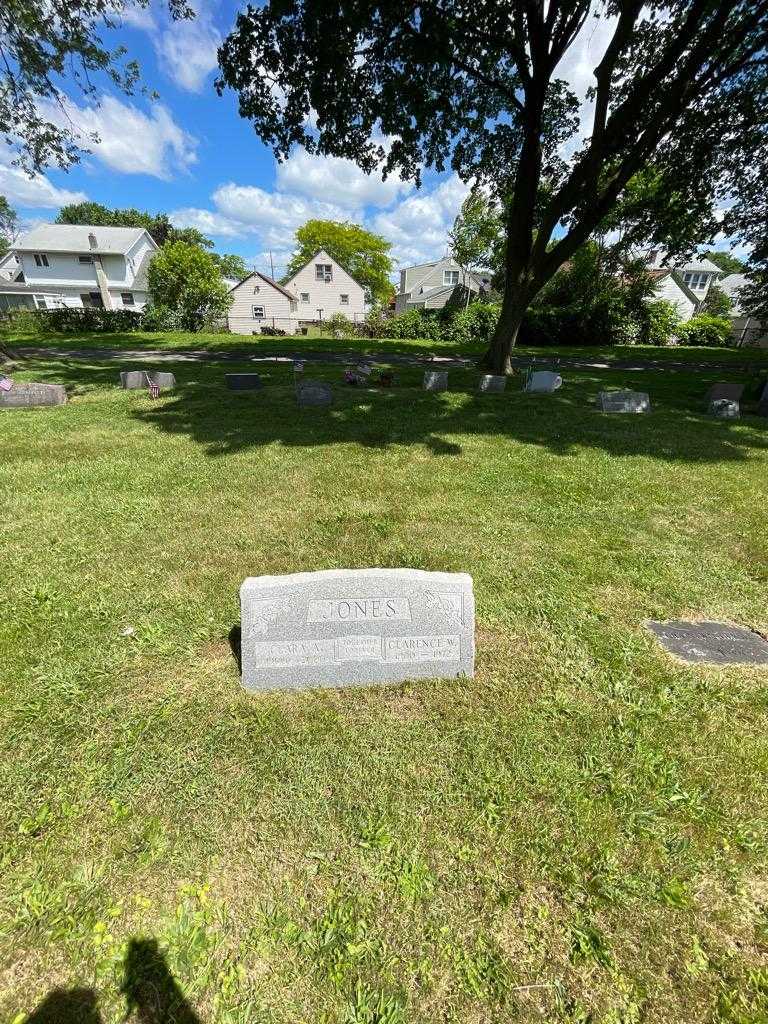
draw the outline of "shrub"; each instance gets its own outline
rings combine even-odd
[[[365,336],[398,339],[414,340],[418,339],[435,340],[442,340],[444,334],[443,327],[437,314],[433,312],[428,312],[418,309],[412,309],[390,317],[383,316],[380,312],[376,311],[369,315],[365,329]]]
[[[337,339],[344,338],[350,338],[356,335],[355,325],[345,316],[341,312],[337,312],[330,317],[326,322],[326,327],[332,337]]]
[[[267,336],[282,337],[287,336],[287,331],[283,329],[272,327],[262,326],[260,332],[262,336]]]
[[[142,327],[144,330],[161,332],[172,331],[176,331],[181,329],[180,319],[177,313],[166,306],[160,305],[145,306],[142,319]]]
[[[731,315],[733,310],[733,304],[729,296],[717,285],[713,284],[709,289],[705,298],[702,303],[701,310],[714,317],[727,317]]]
[[[464,345],[476,342],[488,344],[498,323],[500,312],[500,305],[493,303],[474,302],[465,308],[458,310],[452,310],[450,317],[444,325],[443,332],[444,339],[451,342]]]
[[[215,323],[225,317],[233,299],[219,272],[218,264],[213,256],[197,245],[181,241],[175,241],[164,245],[152,258],[148,271],[148,285],[153,304],[172,309],[178,316],[181,328],[188,331],[200,331],[206,324]]]
[[[728,345],[731,339],[731,322],[728,318],[713,316],[701,311],[680,327],[678,335],[681,344],[691,346],[720,347]]]
[[[642,343],[660,346],[668,345],[678,336],[682,322],[677,308],[670,302],[666,300],[658,300],[645,303],[644,320],[641,329]]]
[[[64,307],[50,310],[39,310],[33,314],[39,329],[63,333],[80,333],[84,332],[105,333],[124,333],[142,329],[144,321],[144,314],[135,310],[92,308],[93,307],[77,308]]]

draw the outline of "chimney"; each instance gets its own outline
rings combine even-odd
[[[654,267],[656,264],[660,254],[659,250],[651,250],[648,255],[648,262],[649,266]]]
[[[94,233],[90,232],[88,236],[89,245],[92,250],[96,250],[98,247],[97,239]]]

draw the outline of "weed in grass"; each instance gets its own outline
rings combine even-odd
[[[340,1024],[405,1024],[405,1008],[399,997],[380,991],[373,990],[359,980],[355,985],[350,1002],[348,1003],[340,1020]]]

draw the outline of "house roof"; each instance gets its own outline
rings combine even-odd
[[[689,262],[680,267],[674,268],[686,273],[711,273],[722,274],[721,268],[707,258],[696,256]]]
[[[741,312],[739,300],[739,291],[749,284],[749,279],[744,273],[733,273],[724,277],[718,282],[718,286],[730,299],[733,305],[733,312],[737,314]]]
[[[241,286],[254,277],[259,278],[283,294],[292,301],[297,302],[298,300],[297,296],[270,277],[258,271],[254,271],[231,287],[230,292]]]
[[[42,224],[21,236],[12,246],[15,251],[32,251],[107,254],[125,255],[144,233],[151,238],[144,228],[116,227],[106,227],[86,225],[70,225]],[[91,246],[90,234],[96,238],[96,247]],[[152,244],[157,248],[153,239]]]
[[[356,285],[365,291],[365,287],[358,281],[332,256],[325,249],[320,249],[289,278],[289,282],[294,280],[302,271],[321,255],[328,259],[333,261]]]

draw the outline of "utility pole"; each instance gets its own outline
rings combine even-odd
[[[274,269],[273,258],[271,250],[269,250],[270,265],[271,271],[271,276],[274,281]]]

